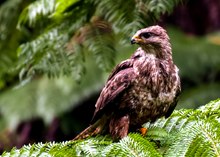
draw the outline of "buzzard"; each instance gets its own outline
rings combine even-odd
[[[131,44],[137,44],[140,46],[129,59],[123,61],[117,65],[110,75],[95,105],[96,108],[92,120],[91,125],[74,138],[74,140],[86,138],[86,137],[109,132],[114,139],[119,139],[127,136],[129,131],[141,128],[141,125],[147,122],[152,122],[163,116],[169,117],[173,111],[177,103],[177,99],[181,89],[180,84],[180,79],[178,75],[178,69],[173,62],[172,57],[171,45],[169,41],[169,38],[165,30],[157,25],[155,26],[151,26],[137,31],[131,39]]]

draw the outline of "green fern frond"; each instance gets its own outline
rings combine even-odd
[[[202,106],[198,109],[198,110],[202,112],[204,116],[204,117],[208,117],[211,118],[211,117],[215,118],[219,118],[220,114],[220,99],[218,99],[213,101],[212,101],[207,104],[208,105]]]
[[[7,85],[8,87],[8,82],[11,82],[16,76],[18,72],[13,70],[16,65],[17,61],[16,50],[20,43],[19,42],[22,38],[21,34],[20,32],[16,30],[16,25],[20,11],[20,10],[25,3],[29,3],[21,0],[8,0],[6,1],[1,1],[0,10],[0,90],[4,89]]]
[[[157,1],[153,0],[149,1],[141,0],[134,2],[136,1],[127,1],[125,4],[123,0],[118,0],[116,4],[115,2],[109,0],[105,1],[98,0],[94,0],[95,6],[96,4],[98,9],[97,14],[103,16],[104,16],[107,21],[112,22],[116,32],[119,32],[124,34],[125,35],[130,35],[136,31],[138,29],[146,26],[153,23],[155,19],[166,12],[171,12],[174,6],[178,4],[179,0],[169,1]]]
[[[70,66],[69,56],[72,55],[64,51],[65,49],[65,43],[67,42],[68,32],[64,33],[61,34],[61,29],[65,29],[65,25],[61,25],[61,26],[52,29],[48,31],[34,40],[21,45],[18,49],[18,53],[20,60],[19,66],[16,68],[21,69],[19,68],[23,69],[21,75],[20,75],[22,80],[23,77],[28,77],[33,76],[36,72],[41,73],[45,73],[52,77],[58,76],[64,71],[71,70],[68,68],[72,66]],[[25,75],[27,76],[22,76]]]
[[[112,142],[109,137],[105,136],[104,137],[100,136],[101,137],[91,138],[86,139],[88,140],[81,141],[83,140],[77,141],[71,141],[59,143],[52,142],[46,143],[45,144],[41,143],[30,145],[23,146],[20,150],[13,148],[9,153],[4,152],[1,157],[14,156],[43,156],[49,156],[47,157],[54,156],[81,156],[91,156],[96,157],[94,156],[100,155],[102,148],[103,148],[108,145],[111,145]]]
[[[80,77],[86,70],[82,61],[78,62],[73,58],[83,58],[82,53],[80,52],[92,52],[94,58],[98,66],[105,70],[111,69],[114,64],[116,56],[116,50],[114,43],[116,35],[120,36],[120,40],[122,41],[126,39],[138,29],[152,23],[152,16],[148,14],[147,9],[142,9],[149,7],[147,2],[142,0],[137,2],[133,1],[129,1],[125,3],[121,0],[116,3],[110,0],[104,1],[97,0],[85,1],[72,0],[61,6],[64,1],[54,1],[54,0],[47,2],[44,0],[39,0],[28,6],[21,14],[18,25],[20,27],[28,25],[30,27],[38,28],[35,33],[40,35],[38,37],[31,41],[24,43],[19,47],[18,52],[20,55],[20,65],[18,69],[22,71],[22,74],[27,77],[42,73],[54,77],[62,75],[71,75],[71,73],[76,73],[76,75]],[[94,17],[102,17],[104,21],[108,22],[112,29],[111,33],[101,32],[99,25],[94,25],[93,20]],[[88,31],[83,30],[84,34],[81,36],[84,40],[79,41],[75,38],[71,42],[71,36],[75,37],[80,29],[87,28],[88,24],[92,28],[94,33],[89,37]],[[65,46],[71,47],[82,47],[83,51],[77,52],[73,52],[70,57]],[[171,9],[170,7],[162,11],[160,10],[156,12],[153,10],[156,14],[162,13]],[[175,1],[169,1],[169,5],[174,6],[177,2]],[[87,9],[91,7],[97,8],[95,10]],[[71,57],[77,53],[78,57]],[[158,4],[162,4],[165,2],[158,2]],[[68,69],[68,67],[73,67],[72,69]],[[83,66],[78,67],[79,64]]]
[[[184,128],[179,132],[175,142],[172,145],[167,151],[165,156],[196,156],[219,156],[220,149],[219,144],[218,144],[220,140],[218,136],[219,134],[219,128],[217,129],[218,124],[211,122],[207,120],[201,120],[197,121],[191,125]]]
[[[88,46],[88,50],[91,51],[95,59],[97,64],[100,68],[105,70],[106,71],[110,71],[115,63],[114,62],[116,51],[114,47],[114,39],[110,36],[97,35],[97,36],[87,40],[86,43]],[[93,42],[90,41],[92,40]]]
[[[51,152],[55,155],[53,156],[91,156],[95,157],[96,156],[100,156],[100,154],[103,148],[104,148],[107,146],[112,144],[112,141],[110,137],[108,136],[98,136],[95,138],[89,138],[85,140],[74,141],[69,143],[63,147],[62,148],[59,152]]]
[[[103,156],[121,156],[128,157],[135,156],[133,157],[142,156],[161,156],[161,154],[157,152],[154,143],[150,143],[148,140],[141,136],[142,135],[130,133],[129,135],[121,140],[117,143],[113,143],[113,144],[107,147],[103,150]]]
[[[168,133],[172,131],[173,130],[179,130],[186,126],[189,123],[191,123],[191,119],[186,118],[184,114],[184,116],[176,115],[174,115],[176,114],[174,113],[179,114],[179,112],[174,112],[171,117],[170,117],[166,119],[164,119],[162,118],[151,124],[150,123],[144,124],[144,127],[149,128],[161,128],[166,129],[166,130]]]
[[[49,15],[53,13],[55,10],[56,1],[54,0],[39,0],[32,3],[27,7],[24,9],[20,16],[18,23],[18,28],[21,28],[21,26],[27,23],[28,23],[29,26],[34,27],[36,23],[37,23],[43,18],[48,17],[49,20]]]
[[[208,144],[210,146],[208,150],[210,150],[205,152],[211,155],[213,155],[220,156],[220,144],[219,146],[220,139],[219,122],[218,120],[212,119],[208,119],[204,121],[206,123],[203,123],[203,121],[199,121],[198,124],[198,129],[200,130],[200,134],[207,145]]]
[[[2,155],[2,157],[6,157],[11,156],[11,157],[20,156],[42,156],[42,155],[46,156],[50,156],[46,150],[42,151],[40,150],[43,149],[45,147],[49,147],[49,146],[53,147],[55,144],[56,146],[59,144],[55,143],[57,144],[53,143],[53,144],[44,143],[46,144],[39,143],[37,144],[36,144],[24,146],[20,149],[19,150],[15,148],[14,148],[8,153],[4,152]]]
[[[165,129],[157,127],[149,127],[149,128],[145,126],[148,130],[147,129],[147,133],[146,137],[150,140],[157,141],[161,141],[165,140],[168,135],[169,135],[167,131]]]
[[[164,142],[161,149],[165,149],[162,147],[169,148],[165,152],[165,156],[198,156],[219,156],[220,147],[218,143],[220,142],[219,127],[219,114],[220,100],[218,99],[213,101],[202,107],[196,110],[188,109],[183,109],[178,111],[176,110],[169,118],[165,119],[160,119],[152,124],[147,123],[145,126],[150,128],[157,128],[157,127],[166,129],[169,133],[169,136],[162,138],[161,142]],[[171,137],[170,139],[166,138]]]
[[[148,7],[150,11],[154,14],[157,19],[159,18],[161,14],[165,14],[166,12],[171,13],[172,9],[180,2],[178,0],[170,1],[157,0],[153,0],[148,2]]]
[[[145,137],[137,133],[131,133],[126,137],[117,142],[113,142],[110,136],[102,136],[92,137],[82,140],[65,142],[63,143],[54,143],[36,144],[25,146],[20,149],[12,149],[11,152],[3,153],[3,156],[17,156],[25,154],[26,155],[36,155],[43,156],[41,155],[56,156],[107,156],[105,157],[114,156],[136,156],[161,156],[174,157],[178,156],[183,157],[193,156],[197,157],[204,156],[220,156],[220,144],[219,113],[220,99],[208,103],[207,105],[196,110],[189,110],[187,109],[176,111],[167,119],[162,118],[152,124],[148,123],[144,125],[148,128],[148,135]],[[207,114],[207,111],[211,111],[211,114]]]
[[[71,7],[71,6],[76,4],[80,1],[78,0],[70,0],[66,1],[60,0],[56,0],[56,6],[55,11],[52,15],[52,18],[56,19],[63,18],[63,15],[67,9]]]
[[[189,126],[178,133],[178,137],[177,135],[176,138],[175,142],[171,145],[167,151],[166,150],[165,156],[169,157],[180,156],[186,156],[187,152],[190,152],[192,148],[191,147],[191,146],[195,146],[197,145],[193,143],[196,141],[201,142],[201,140],[196,140],[197,136],[198,138],[197,128],[192,125],[190,126]]]

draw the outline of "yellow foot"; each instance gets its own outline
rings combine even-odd
[[[147,128],[142,128],[144,127],[140,128],[139,130],[142,135],[142,136],[146,136],[147,132]]]

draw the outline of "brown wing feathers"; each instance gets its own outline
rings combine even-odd
[[[115,74],[113,75],[111,75],[108,80],[99,97],[95,106],[96,106],[96,109],[93,117],[92,122],[96,120],[100,117],[105,110],[110,109],[110,113],[111,111],[110,107],[111,108],[114,108],[114,103],[111,102],[114,102],[116,98],[117,99],[124,90],[130,86],[134,76],[133,68],[127,66],[130,65],[127,60],[126,65],[124,64],[121,65],[121,64],[117,66],[113,73]]]

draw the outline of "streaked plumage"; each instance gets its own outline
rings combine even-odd
[[[131,43],[141,45],[130,58],[117,65],[110,75],[95,105],[96,109],[90,126],[78,135],[75,139],[80,139],[101,133],[110,133],[114,139],[126,137],[129,131],[130,130],[140,129],[141,125],[149,121],[154,121],[162,116],[169,117],[173,111],[177,103],[177,99],[180,92],[180,79],[178,75],[178,69],[174,64],[172,58],[171,46],[169,40],[169,38],[165,30],[159,26],[153,26],[140,30],[131,38]]]

